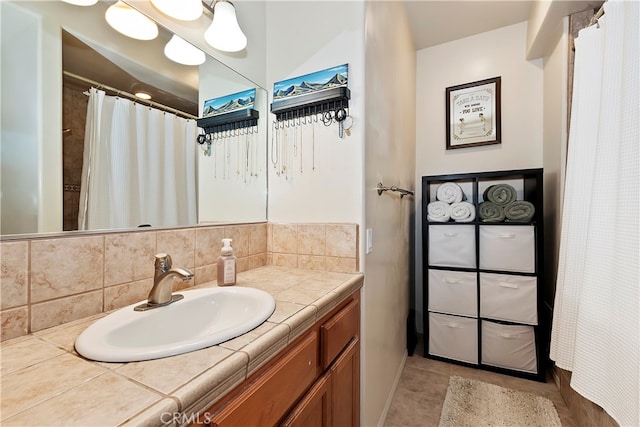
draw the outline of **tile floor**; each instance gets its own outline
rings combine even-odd
[[[477,369],[425,358],[422,355],[422,350],[419,344],[413,355],[407,359],[406,365],[385,422],[385,427],[417,427],[438,426],[442,407],[448,387],[449,377],[454,375],[466,378],[475,379],[512,389],[536,394],[551,399],[557,411],[563,427],[577,427],[552,378],[548,378],[547,382],[543,383]]]

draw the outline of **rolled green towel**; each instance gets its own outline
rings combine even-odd
[[[511,203],[504,207],[504,213],[507,221],[512,222],[521,222],[525,223],[531,221],[535,213],[535,208],[533,204],[526,201],[522,201],[518,200]]]
[[[501,206],[505,206],[512,202],[516,200],[516,191],[514,187],[508,184],[496,184],[490,186],[484,191],[483,195],[484,199]]]
[[[480,203],[478,212],[480,217],[483,222],[501,222],[505,220],[505,215],[503,207],[489,201],[484,202]]]

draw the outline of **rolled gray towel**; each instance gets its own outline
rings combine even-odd
[[[479,216],[483,222],[501,222],[505,220],[505,215],[503,207],[489,201],[486,201],[479,204]]]
[[[531,221],[535,213],[535,208],[533,204],[526,201],[522,201],[518,200],[511,203],[504,207],[504,213],[507,221],[512,222],[521,222],[525,223]]]
[[[496,184],[490,186],[484,191],[483,196],[485,201],[489,201],[496,204],[501,206],[505,206],[512,202],[516,200],[516,191],[514,187],[508,184]]]

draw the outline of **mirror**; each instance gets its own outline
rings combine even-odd
[[[210,56],[199,67],[175,64],[164,56],[163,49],[173,34],[162,28],[157,39],[150,41],[133,40],[118,33],[104,21],[104,11],[115,1],[101,1],[90,7],[75,6],[59,1],[2,1],[0,5],[2,22],[2,88],[1,186],[0,215],[2,236],[73,230],[77,220],[72,214],[78,205],[84,134],[83,104],[88,80],[129,93],[141,89],[153,95],[152,100],[195,116],[201,116],[204,101],[255,88],[255,108],[260,114],[257,127],[250,133],[226,134],[213,140],[211,155],[205,155],[206,144],[198,145],[195,140],[187,142],[195,148],[197,222],[175,224],[153,224],[153,226],[192,226],[196,224],[265,221],[267,192],[266,141],[268,107],[266,90]],[[75,141],[75,149],[67,141]]]

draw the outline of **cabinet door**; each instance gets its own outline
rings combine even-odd
[[[331,378],[329,372],[320,377],[311,389],[305,396],[296,406],[282,424],[282,427],[328,427],[332,425],[330,419],[331,412],[330,409],[330,392]]]
[[[360,345],[359,339],[357,336],[352,339],[350,343],[340,356],[336,360],[330,370],[331,380],[331,425],[338,427],[359,426],[360,422],[359,418],[360,412],[359,404],[360,400],[360,365],[359,361]]]
[[[211,425],[216,427],[249,426],[276,426],[297,400],[314,381],[320,372],[319,359],[318,333],[313,331],[263,375],[247,388],[245,392],[227,406],[211,420]]]

